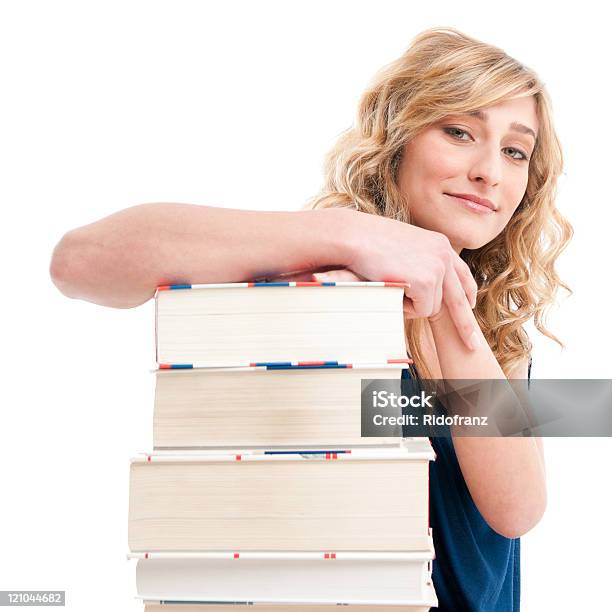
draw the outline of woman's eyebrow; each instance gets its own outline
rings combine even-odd
[[[511,130],[526,134],[532,136],[535,141],[537,138],[535,132],[530,128],[520,123],[516,122],[512,122],[509,126]],[[488,120],[488,116],[485,112],[478,110],[467,113],[468,115],[473,116],[482,121],[485,122]]]

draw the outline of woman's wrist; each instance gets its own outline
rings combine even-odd
[[[358,224],[358,212],[345,207],[319,209],[311,212],[315,216],[313,226],[313,235],[322,247],[321,252],[322,256],[317,267],[326,267],[349,268],[354,260],[358,249],[359,237]]]
[[[434,333],[438,330],[447,340],[453,334],[458,333],[449,310],[443,301],[440,310],[435,314],[429,317],[428,320]],[[473,332],[469,338],[469,343],[471,350],[475,350],[482,344],[484,337],[474,314],[471,310],[470,317],[473,323]]]

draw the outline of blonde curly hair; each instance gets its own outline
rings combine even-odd
[[[536,329],[562,346],[561,341],[546,328],[545,319],[559,287],[572,291],[559,279],[554,263],[571,238],[573,230],[555,206],[557,180],[563,169],[562,149],[553,126],[550,97],[536,74],[500,49],[470,37],[453,28],[433,28],[420,33],[403,55],[380,70],[360,99],[355,125],[341,134],[324,161],[324,187],[304,208],[348,207],[410,223],[410,211],[397,186],[397,172],[404,145],[419,132],[450,114],[466,113],[510,99],[534,96],[540,131],[530,162],[527,188],[521,203],[502,232],[481,248],[463,251],[460,256],[468,265],[478,285],[477,303],[474,312],[482,331],[506,376],[522,361],[530,357],[532,345],[522,325],[533,317]],[[407,343],[418,370],[425,379],[433,377],[423,358],[420,339],[425,319],[406,319]]]

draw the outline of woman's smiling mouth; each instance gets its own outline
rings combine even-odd
[[[496,209],[493,203],[487,200],[468,194],[457,194],[443,193],[448,197],[461,204],[468,209],[481,214],[489,214],[495,212]]]

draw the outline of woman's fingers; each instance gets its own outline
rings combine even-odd
[[[425,283],[416,283],[410,281],[412,287],[405,289],[404,308],[404,312],[411,318],[428,318],[438,313],[441,309],[443,296],[443,283],[444,277],[441,273],[440,275],[432,275],[431,282]]]
[[[458,278],[463,288],[463,290],[472,309],[476,307],[476,297],[478,289],[477,283],[473,277],[468,265],[458,256],[454,257],[454,268]]]
[[[410,286],[404,289],[405,296],[404,303],[404,312],[411,318],[419,318],[431,316],[434,305],[434,296],[435,280],[432,275],[421,279],[418,278],[409,280]]]
[[[476,349],[480,341],[480,338],[475,327],[476,323],[468,299],[454,267],[451,266],[445,277],[443,289],[444,293],[444,303],[454,323],[456,328],[464,343],[471,350]]]

